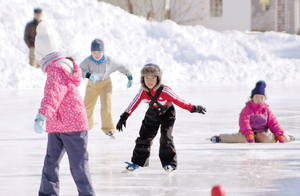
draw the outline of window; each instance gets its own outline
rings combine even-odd
[[[222,0],[210,0],[210,17],[222,17],[223,15],[223,11]]]

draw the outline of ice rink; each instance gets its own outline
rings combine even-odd
[[[300,128],[300,84],[295,82],[267,82],[267,98],[266,102],[287,134],[299,139],[290,143],[256,144],[213,144],[207,139],[214,135],[221,133],[233,133],[238,131],[238,122],[239,114],[255,84],[251,83],[227,84],[191,84],[169,85],[176,94],[195,105],[200,104],[207,108],[207,115],[193,114],[176,106],[177,116],[173,134],[178,156],[178,169],[170,174],[164,171],[158,157],[159,133],[154,141],[152,148],[149,167],[141,168],[133,172],[125,171],[125,161],[130,161],[136,137],[147,107],[146,103],[141,103],[137,110],[127,119],[127,128],[121,133],[117,132],[114,139],[107,136],[101,131],[100,110],[99,101],[96,107],[95,119],[98,123],[93,130],[89,131],[89,142],[88,147],[90,162],[90,169],[94,189],[97,195],[142,196],[191,196],[195,195],[209,196],[211,189],[214,185],[220,184],[224,186],[227,196],[300,196],[300,136],[299,132]],[[1,104],[0,109],[1,124],[0,131],[0,196],[30,196],[37,195],[39,187],[48,134],[36,134],[33,129],[34,120],[44,93],[42,89],[34,90],[1,90],[0,95]],[[136,85],[129,89],[115,88],[113,94],[113,112],[115,124],[140,87]],[[60,196],[71,196],[78,195],[75,184],[69,170],[67,155],[66,153],[60,165]],[[85,92],[81,89],[83,97]]]

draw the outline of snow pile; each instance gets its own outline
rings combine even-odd
[[[52,25],[60,36],[62,46],[67,52],[68,56],[73,56],[78,64],[90,54],[90,43],[95,38],[100,38],[104,40],[107,54],[115,57],[128,66],[133,73],[134,85],[139,85],[140,70],[143,65],[150,62],[158,64],[164,72],[163,83],[209,83],[232,82],[254,82],[260,79],[268,81],[300,81],[299,57],[300,37],[282,33],[268,32],[254,35],[248,32],[230,31],[220,33],[201,26],[181,26],[171,21],[165,21],[161,23],[150,22],[140,17],[132,15],[117,7],[102,2],[100,3],[95,0],[78,0],[66,1],[54,0],[50,2],[45,0],[34,1],[28,0],[15,0],[13,5],[8,1],[1,1],[0,8],[0,89],[14,89],[43,88],[46,76],[41,71],[31,67],[28,63],[28,49],[23,40],[25,24],[33,19],[33,9],[38,6],[44,10],[43,20]],[[125,88],[127,78],[118,73],[113,73],[112,77],[115,87]]]

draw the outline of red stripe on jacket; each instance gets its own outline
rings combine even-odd
[[[193,105],[190,103],[182,99],[174,93],[170,87],[166,86],[165,85],[161,93],[158,98],[158,102],[162,105],[165,106],[171,103],[173,103],[178,106],[189,111],[190,111],[193,109]],[[147,90],[146,92],[143,88],[141,88],[133,100],[129,105],[125,111],[131,115],[136,108],[137,108],[141,101],[143,101],[148,104],[149,104],[151,100],[147,94]],[[153,91],[154,90],[150,90],[151,95],[153,96],[156,94],[157,90]],[[154,107],[158,107],[158,106],[155,102],[153,105]]]

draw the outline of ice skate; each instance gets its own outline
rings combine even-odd
[[[139,166],[133,163],[125,162],[127,164],[126,169],[130,171],[134,171],[134,170],[138,169]]]
[[[116,132],[112,131],[109,131],[106,135],[113,139],[115,139],[114,134]]]
[[[219,136],[212,136],[214,137],[210,138],[210,141],[213,143],[221,143],[221,140]]]
[[[289,134],[290,140],[291,141],[297,140],[296,139],[294,136],[290,135]]]
[[[165,171],[170,172],[174,171],[175,169],[176,171],[176,167],[172,165],[165,165],[164,167]]]

